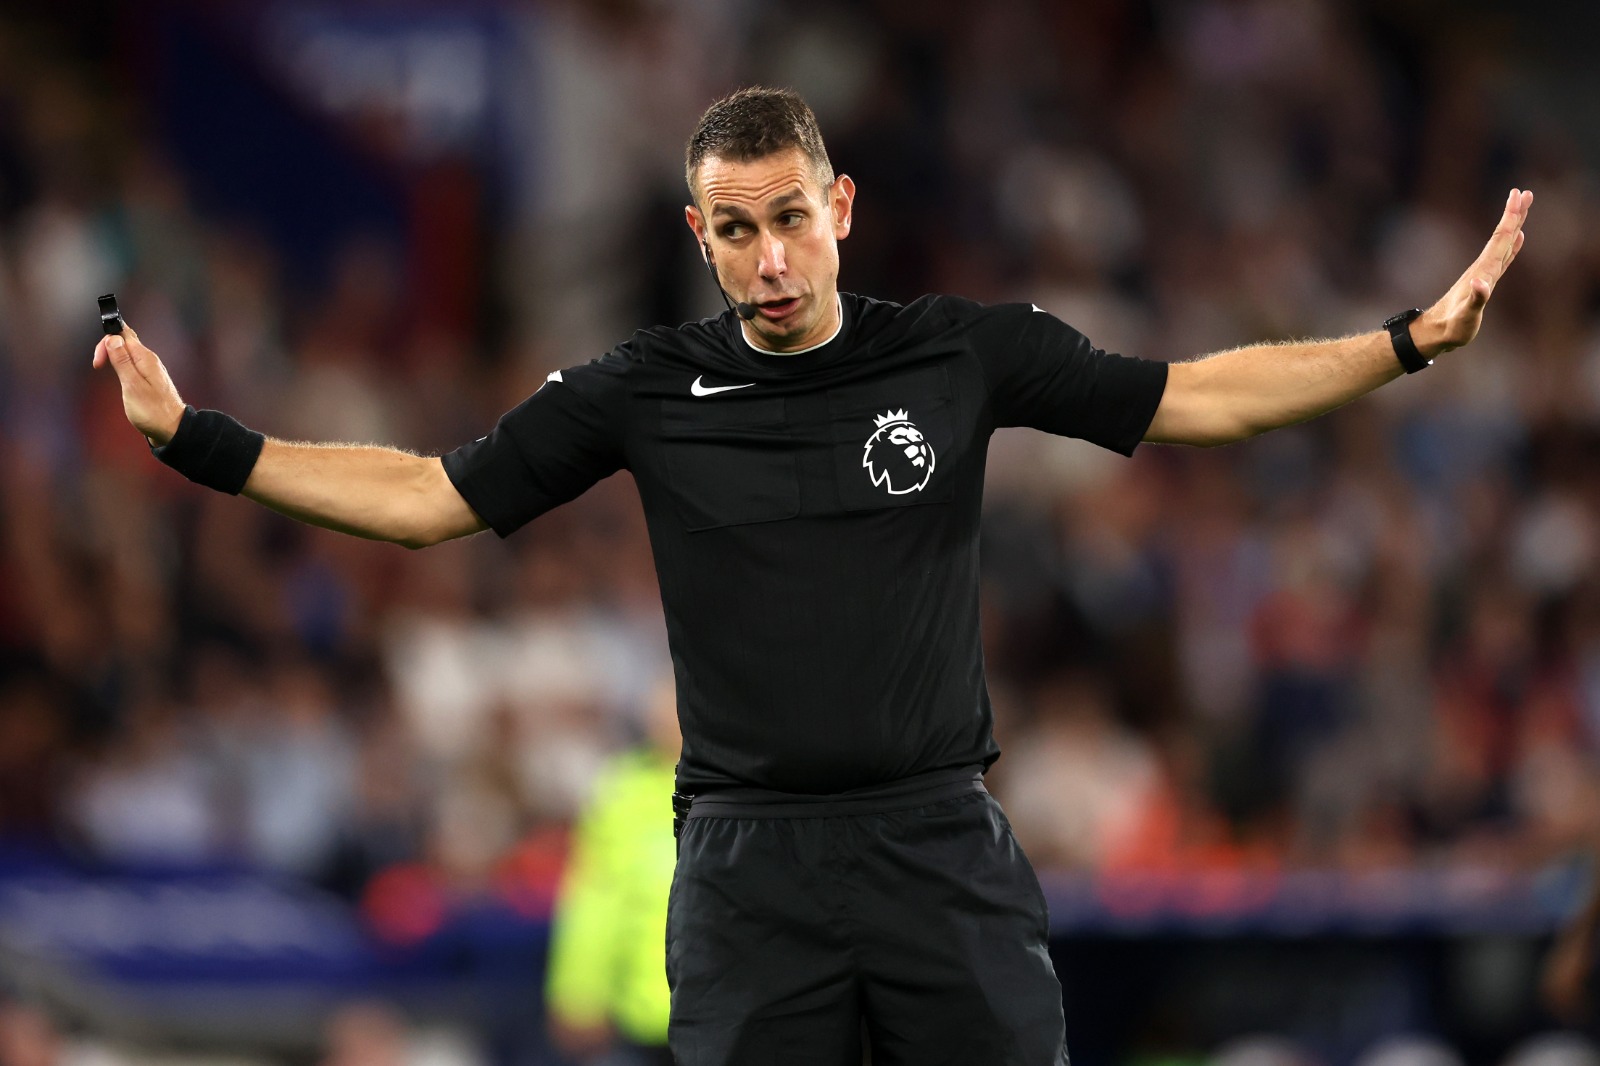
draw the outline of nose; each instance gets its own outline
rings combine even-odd
[[[782,242],[768,233],[763,238],[760,261],[758,268],[763,279],[769,282],[774,282],[782,278],[786,271],[785,251]]]

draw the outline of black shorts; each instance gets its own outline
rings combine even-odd
[[[683,826],[668,915],[667,968],[672,991],[669,1042],[678,1066],[860,1066],[864,1032],[874,1066],[1065,1066],[1062,994],[1047,952],[1047,914],[1037,880],[999,807],[974,775],[943,779],[895,797],[780,805],[731,802],[720,793],[696,798]]]

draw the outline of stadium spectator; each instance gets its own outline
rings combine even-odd
[[[392,1005],[379,1001],[358,1001],[340,1005],[328,1015],[324,1030],[324,1048],[318,1066],[483,1066],[484,1057],[471,1041],[447,1030],[418,1030]]]
[[[71,1036],[63,1032],[55,1017],[42,1007],[22,1001],[0,999],[0,1062],[8,1066],[128,1066],[129,1058],[98,1042]]]
[[[1085,676],[1064,675],[1048,680],[1035,689],[1034,726],[1009,740],[1013,754],[1007,758],[1005,787],[997,789],[1020,841],[1034,861],[1042,866],[1072,869],[1101,869],[1141,822],[1158,786],[1158,761],[1142,738],[1119,723],[1104,686]]]
[[[72,825],[95,854],[127,862],[194,865],[229,855],[229,832],[224,804],[218,802],[218,783],[177,704],[158,695],[148,695],[129,707],[127,733],[103,749],[98,759],[85,765],[70,789]]]
[[[1542,967],[1540,991],[1545,1006],[1554,1017],[1570,1025],[1591,1023],[1596,1016],[1595,1004],[1600,988],[1595,985],[1600,933],[1600,852],[1591,851],[1588,871],[1589,885],[1581,904],[1551,945]]]

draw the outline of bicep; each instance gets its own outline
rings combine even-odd
[[[1149,443],[1184,444],[1200,446],[1214,446],[1233,442],[1251,434],[1232,416],[1228,405],[1220,399],[1216,381],[1217,360],[1206,360],[1171,364],[1168,368],[1166,385],[1154,415],[1142,439]]]
[[[468,503],[446,472],[442,458],[427,459],[422,478],[424,485],[422,496],[429,520],[428,525],[432,535],[429,539],[435,543],[470,535],[487,530],[489,526]]]

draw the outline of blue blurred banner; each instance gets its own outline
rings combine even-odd
[[[546,922],[489,897],[459,900],[428,938],[404,945],[388,944],[368,930],[356,908],[331,894],[291,881],[240,871],[83,869],[64,863],[32,861],[0,871],[0,983],[62,1004],[108,1031],[158,1030],[171,1036],[249,1038],[278,1043],[313,1040],[329,1011],[344,1002],[376,997],[435,1016],[493,1028],[522,1018],[540,994],[547,936]]]
[[[1444,867],[1432,869],[1382,869],[1362,872],[1294,871],[1281,873],[1228,871],[1168,873],[1132,871],[1082,875],[1044,873],[1041,877],[1050,909],[1053,936],[1083,935],[1311,938],[1329,936],[1370,937],[1542,936],[1552,932],[1575,909],[1586,879],[1576,868],[1556,867],[1535,874],[1482,867]]]
[[[485,961],[519,955],[530,964],[520,979],[536,980],[532,965],[544,939],[546,921],[485,900],[461,901],[429,937],[404,947],[383,944],[368,932],[355,909],[341,899],[299,883],[229,871],[85,872],[62,866],[0,876],[0,943],[9,954],[69,964],[95,979],[146,985],[200,980],[244,987],[280,982],[362,990],[369,984],[480,975],[515,980],[515,968]],[[1474,868],[1330,873],[1174,875],[1135,872],[1093,875],[1045,874],[1054,935],[1268,936],[1541,935],[1553,929],[1570,909],[1585,879],[1576,871],[1555,870],[1536,876]]]
[[[134,983],[201,980],[253,985],[277,980],[337,984],[373,980],[380,968],[372,948],[346,905],[313,889],[236,874],[186,874],[132,878],[82,876],[63,871],[0,882],[0,940],[13,952],[80,964],[99,978]]]

